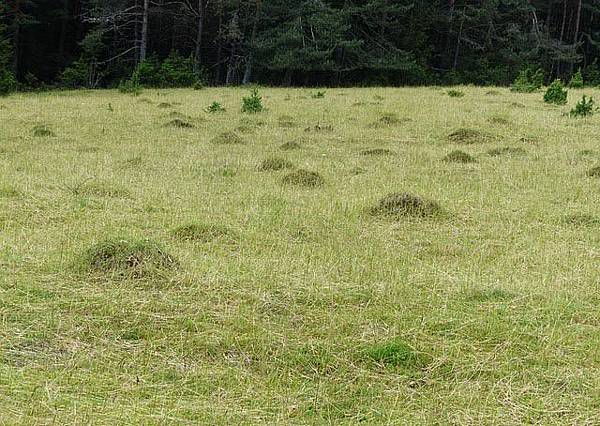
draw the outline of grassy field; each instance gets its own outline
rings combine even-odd
[[[309,89],[261,89],[266,112],[241,114],[242,89],[145,90],[138,98],[109,90],[16,95],[0,100],[0,424],[523,424],[600,424],[600,178],[588,175],[600,162],[597,118],[573,119],[563,115],[584,93],[600,96],[597,90],[571,91],[568,107],[545,106],[541,93],[513,94],[508,89],[465,88],[465,97],[449,97],[443,88],[397,89],[331,89],[320,99]],[[227,111],[210,115],[204,109],[213,101],[220,101]],[[394,193],[407,193],[424,198],[393,197],[378,205],[382,198]]]

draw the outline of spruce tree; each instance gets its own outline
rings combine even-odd
[[[0,96],[6,95],[15,90],[16,86],[16,81],[10,67],[10,60],[12,53],[12,51],[9,39],[6,33],[6,27],[0,20]],[[0,17],[4,15],[6,7],[5,3],[0,3]]]

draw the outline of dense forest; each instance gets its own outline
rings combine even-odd
[[[567,78],[581,67],[587,83],[600,84],[600,70],[597,61],[600,51],[600,0],[218,0],[0,0],[0,80],[6,86],[24,89],[54,87],[112,87],[134,75],[143,85],[172,87],[199,84],[230,85],[252,83],[280,85],[398,85],[471,83],[478,84],[509,84],[523,68],[542,69],[546,79]]]

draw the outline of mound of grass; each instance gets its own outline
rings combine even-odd
[[[484,132],[474,129],[464,128],[460,128],[453,132],[448,136],[448,140],[453,143],[460,144],[470,144],[483,143],[487,142],[491,139],[490,135]]]
[[[364,355],[369,359],[381,365],[386,366],[408,368],[419,368],[425,366],[425,359],[409,345],[401,340],[396,339],[389,342],[372,345],[364,350]]]
[[[318,132],[316,133],[325,132],[333,132],[334,129],[332,125],[325,125],[317,124],[314,126],[312,126],[305,128],[305,132]]]
[[[33,135],[36,137],[52,137],[56,136],[49,126],[45,125],[36,125],[33,129]]]
[[[442,210],[440,206],[437,202],[430,200],[408,193],[392,193],[381,199],[377,205],[370,209],[370,213],[375,216],[405,217],[409,216],[418,217],[431,217],[442,214]]]
[[[170,103],[166,102],[162,102],[158,104],[157,107],[162,109],[171,108],[173,105]]]
[[[296,124],[293,117],[285,115],[283,115],[278,118],[278,121],[279,127],[284,128],[292,128],[296,127]]]
[[[160,245],[155,242],[145,239],[138,240],[110,239],[94,245],[85,253],[82,262],[85,269],[89,272],[120,278],[140,279],[163,274],[167,271],[177,266],[177,261]]]
[[[600,225],[600,218],[589,214],[572,214],[564,217],[562,222],[569,225],[580,226],[596,226]]]
[[[374,122],[369,126],[375,128],[385,126],[390,126],[404,124],[412,121],[412,119],[407,117],[399,118],[397,114],[391,113],[386,113],[381,116]]]
[[[195,126],[188,121],[179,118],[175,118],[165,124],[165,127],[184,128],[194,128]]]
[[[79,196],[93,196],[100,197],[123,198],[130,198],[130,193],[124,188],[104,182],[86,182],[81,184],[73,186],[69,188],[74,195]]]
[[[500,94],[500,92],[496,90],[490,90],[486,92],[485,95],[490,96],[495,96]]]
[[[495,148],[488,151],[487,150],[487,154],[491,156],[510,155],[522,155],[526,154],[526,150],[522,148],[518,147],[498,147],[500,148]]]
[[[509,120],[507,118],[500,116],[493,116],[488,119],[488,120],[491,124],[500,125],[507,125],[509,124]]]
[[[600,166],[595,166],[586,172],[586,175],[589,177],[600,177]]]
[[[171,111],[168,115],[169,118],[173,119],[177,119],[185,121],[192,121],[192,117],[190,116],[177,111]]]
[[[447,94],[449,97],[460,98],[465,96],[464,92],[457,90],[449,90],[448,89]]]
[[[240,136],[235,133],[231,131],[227,131],[220,134],[216,136],[212,139],[212,143],[216,144],[225,145],[230,145],[243,144],[246,142]]]
[[[386,156],[393,155],[396,153],[393,151],[388,149],[382,148],[375,148],[371,149],[362,150],[359,155],[366,156]]]
[[[258,169],[260,171],[277,171],[292,168],[293,164],[289,161],[285,159],[277,157],[272,157],[264,160],[259,164]]]
[[[463,151],[459,150],[455,150],[447,154],[443,159],[443,161],[447,162],[462,163],[466,164],[467,163],[473,163],[477,160],[471,155]]]
[[[206,243],[218,239],[222,239],[224,238],[229,239],[233,237],[232,233],[228,228],[219,225],[205,224],[186,224],[188,225],[183,225],[176,228],[172,231],[172,235],[177,238],[186,241],[196,241]]]
[[[291,185],[307,187],[315,187],[322,186],[325,182],[323,177],[317,173],[312,171],[308,171],[303,169],[300,169],[290,173],[283,178],[282,182],[287,185]]]
[[[282,150],[293,150],[300,149],[301,147],[299,143],[294,141],[290,141],[283,144],[279,147]]]

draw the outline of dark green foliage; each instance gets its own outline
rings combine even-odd
[[[569,84],[569,88],[576,89],[585,87],[584,86],[584,81],[581,69],[580,67],[577,72],[572,76],[570,81]]]
[[[460,98],[465,96],[464,92],[457,90],[449,90],[448,92],[447,90],[447,95],[450,97]]]
[[[171,232],[176,238],[187,241],[194,241],[206,243],[216,240],[230,239],[233,237],[233,233],[228,228],[219,225],[205,224],[194,224],[196,223],[179,226]]]
[[[585,94],[582,98],[570,112],[570,116],[574,118],[584,118],[593,115],[597,109],[594,101],[591,97],[587,99]]]
[[[114,278],[120,278],[141,279],[163,274],[177,265],[177,261],[160,245],[147,239],[110,239],[94,245],[83,255],[82,265],[88,272],[105,275]]]
[[[242,100],[242,112],[251,114],[260,112],[263,110],[262,99],[259,94],[257,89],[253,89],[249,97],[244,97]]]
[[[272,157],[266,159],[262,161],[258,167],[258,171],[277,171],[285,169],[293,168],[293,163],[283,158],[277,157]]]
[[[464,163],[464,164],[469,163],[473,163],[476,161],[474,157],[469,154],[459,150],[455,150],[446,155],[443,159],[443,161],[447,162]]]
[[[139,83],[145,87],[161,87],[165,88],[188,87],[192,87],[195,83],[199,82],[198,77],[193,70],[193,59],[181,56],[177,51],[173,50],[165,60],[161,63],[158,57],[152,56],[140,64],[137,69],[139,77]]]
[[[539,69],[533,73],[530,68],[526,68],[520,72],[511,87],[511,91],[518,92],[526,93],[530,93],[534,92],[538,90],[543,86],[544,80],[544,75],[543,70]]]
[[[5,12],[5,4],[0,2],[0,96],[5,96],[17,89],[17,82],[11,69],[10,68],[10,60],[12,56],[12,50],[8,36],[6,34],[6,30],[2,18]]]
[[[122,93],[130,94],[134,96],[138,96],[142,91],[142,87],[140,81],[140,77],[138,68],[132,74],[130,78],[126,80],[121,81],[119,85],[119,91]]]
[[[370,213],[375,216],[387,216],[399,218],[408,216],[421,217],[432,217],[442,214],[442,209],[438,203],[409,193],[392,193],[381,199],[375,207],[371,208]]]
[[[225,112],[226,111],[224,107],[219,102],[215,101],[214,101],[206,108],[206,112],[211,113]]]
[[[322,176],[315,172],[302,169],[299,169],[285,176],[282,181],[284,184],[297,186],[310,187],[315,187],[322,186],[325,182]]]
[[[311,98],[316,99],[321,99],[325,97],[326,92],[324,91],[318,91],[316,92],[311,94]]]
[[[5,96],[16,90],[17,86],[17,82],[13,74],[10,70],[6,69],[0,69],[0,96]]]
[[[564,88],[562,83],[560,79],[556,79],[548,88],[544,96],[544,102],[546,103],[558,105],[566,105],[567,101],[568,92]]]

